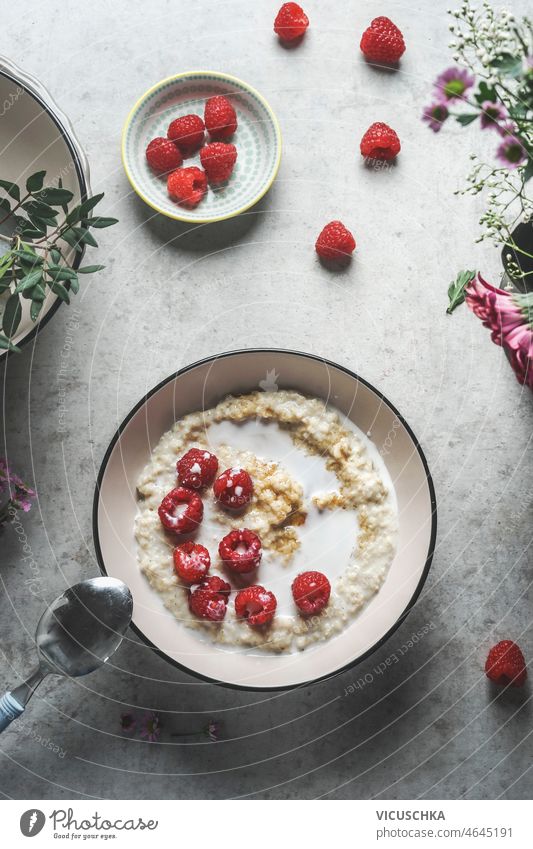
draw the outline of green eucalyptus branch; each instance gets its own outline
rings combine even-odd
[[[70,304],[70,294],[76,294],[79,289],[78,275],[97,272],[105,267],[101,265],[91,265],[75,268],[66,255],[66,245],[74,251],[75,261],[79,259],[87,246],[99,247],[90,230],[106,228],[116,223],[118,219],[94,215],[94,209],[104,196],[102,192],[70,208],[74,193],[64,188],[60,179],[57,187],[44,187],[46,171],[38,171],[26,180],[24,194],[17,184],[6,180],[0,180],[5,196],[0,198],[0,225],[10,222],[13,226],[11,236],[0,235],[11,247],[0,259],[0,295],[9,292],[2,318],[2,331],[0,335],[0,349],[20,351],[13,341],[21,320],[23,299],[30,301],[30,316],[33,323],[38,320],[45,300],[50,291],[66,303]]]

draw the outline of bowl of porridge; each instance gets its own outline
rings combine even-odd
[[[375,388],[345,368],[315,356],[288,351],[258,350],[228,353],[186,367],[157,386],[131,411],[111,441],[99,474],[94,503],[94,537],[101,570],[128,583],[134,598],[133,626],[139,635],[170,661],[200,677],[236,687],[264,689],[288,688],[329,676],[365,658],[397,628],[418,597],[430,565],[436,535],[436,507],[432,481],[422,450],[405,420]]]

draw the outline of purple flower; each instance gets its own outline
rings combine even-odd
[[[147,739],[150,742],[157,742],[161,732],[159,714],[152,712],[147,712],[142,719],[140,731],[140,736]]]
[[[134,716],[131,712],[127,712],[120,715],[120,719],[121,731],[126,734],[132,734],[135,732],[137,724],[136,720]]]
[[[518,168],[526,159],[526,152],[521,140],[514,136],[510,135],[505,137],[497,149],[496,156],[503,165],[510,169]]]
[[[510,136],[514,136],[518,132],[518,128],[515,123],[511,119],[497,126],[498,133],[504,137]]]
[[[436,133],[440,131],[444,122],[449,116],[449,112],[447,106],[442,102],[435,102],[424,108],[422,120],[428,123],[429,127]]]
[[[439,75],[435,81],[435,85],[439,98],[443,97],[447,101],[462,98],[468,89],[474,85],[475,80],[474,76],[465,69],[454,67],[450,67]]]
[[[221,727],[220,723],[216,720],[210,719],[205,729],[205,733],[208,737],[213,742],[217,741],[220,733]]]
[[[503,104],[487,100],[482,103],[481,108],[482,110],[480,118],[481,128],[484,129],[486,128],[499,129],[499,123],[508,117],[508,113],[507,110]]]
[[[35,498],[36,493],[20,479],[20,477],[11,471],[5,458],[0,458],[0,522],[5,520],[7,516],[7,511],[10,505],[27,513],[31,508],[33,498]]]

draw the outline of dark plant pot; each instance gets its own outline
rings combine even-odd
[[[515,288],[519,291],[524,293],[533,291],[533,221],[527,221],[519,224],[513,231],[512,236],[514,241],[518,247],[532,256],[527,256],[505,245],[501,255],[503,265],[508,278]],[[528,275],[525,277],[517,276],[516,271],[516,265],[522,273]]]

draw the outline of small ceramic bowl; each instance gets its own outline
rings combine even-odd
[[[135,192],[151,207],[167,217],[191,223],[205,223],[223,220],[240,214],[260,200],[273,184],[279,167],[281,155],[281,135],[278,122],[269,104],[259,93],[246,83],[230,75],[208,71],[191,71],[164,79],[148,90],[133,107],[125,123],[122,139],[122,159],[126,174]],[[145,150],[151,139],[159,136],[166,137],[169,124],[174,118],[191,113],[197,114],[203,119],[205,100],[216,95],[225,95],[232,103],[237,113],[238,128],[231,141],[238,149],[238,160],[228,183],[209,190],[198,206],[190,210],[179,205],[168,196],[165,177],[155,174],[146,161]],[[198,151],[194,156],[184,159],[183,167],[200,166]],[[206,143],[210,140],[206,132]]]
[[[121,424],[106,453],[98,478],[94,502],[93,527],[97,557],[103,573],[125,581],[134,596],[133,629],[165,658],[197,676],[234,687],[250,689],[285,689],[333,675],[369,656],[398,627],[418,597],[429,570],[436,537],[436,504],[432,481],[424,455],[408,424],[380,392],[349,370],[321,358],[291,351],[261,349],[227,353],[190,365],[162,382],[137,404]],[[199,638],[198,633],[182,625],[164,605],[139,568],[133,527],[137,510],[136,481],[163,433],[186,413],[211,407],[228,394],[236,395],[258,389],[268,374],[275,374],[280,388],[292,388],[310,396],[327,400],[371,438],[377,447],[382,446],[382,458],[394,483],[399,511],[399,537],[396,555],[381,589],[344,631],[332,639],[307,647],[305,651],[279,655],[223,647]]]

